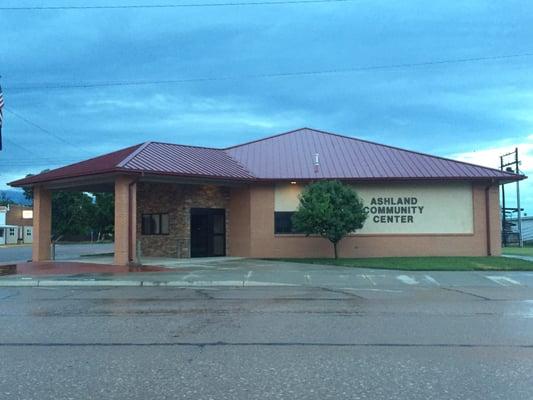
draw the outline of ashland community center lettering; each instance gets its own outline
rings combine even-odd
[[[395,223],[399,223],[403,224],[414,223],[415,216],[424,214],[424,206],[420,205],[417,197],[373,197],[370,202],[369,206],[364,207],[365,211],[369,213],[374,223],[382,224]]]

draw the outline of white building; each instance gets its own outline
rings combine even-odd
[[[33,239],[33,229],[32,222],[33,214],[32,210],[22,206],[15,205],[9,206],[0,206],[0,245],[15,244],[25,243],[26,244],[32,243]]]

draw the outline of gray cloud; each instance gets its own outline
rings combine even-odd
[[[296,77],[233,80],[162,85],[84,89],[17,91],[10,88],[27,84],[168,79],[249,75],[274,72],[320,70],[531,52],[529,38],[533,37],[533,9],[525,2],[425,2],[364,1],[334,4],[165,10],[26,12],[0,12],[3,35],[0,66],[7,106],[74,144],[70,147],[5,112],[5,150],[0,155],[2,185],[11,177],[91,156],[147,140],[156,140],[204,145],[225,146],[306,125],[437,154],[468,152],[500,143],[503,136],[518,143],[533,132],[533,77],[530,72],[533,57],[471,63]]]

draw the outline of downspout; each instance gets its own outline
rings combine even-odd
[[[490,200],[490,190],[492,186],[492,184],[490,184],[485,187],[485,207],[486,229],[486,237],[487,255],[492,257],[491,238],[491,231],[490,208],[491,205]]]
[[[134,185],[136,185],[140,178],[141,177],[137,177],[129,183],[128,188],[128,263],[132,263],[134,260],[132,252],[132,247],[133,243],[132,242],[133,238],[132,231],[133,227],[132,222],[133,211],[132,202],[133,197],[132,193],[132,189]]]

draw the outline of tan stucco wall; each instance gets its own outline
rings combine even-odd
[[[37,186],[33,191],[34,197],[33,201],[34,221],[32,252],[32,261],[41,261],[50,260],[51,252],[51,219],[52,215],[51,200],[51,192],[45,188]]]
[[[473,234],[473,205],[472,184],[468,182],[425,183],[421,182],[393,183],[359,183],[351,185],[358,195],[369,212],[368,217],[362,229],[357,232],[360,234]],[[299,205],[299,194],[306,187],[302,184],[279,183],[275,185],[275,211],[296,211]],[[402,204],[386,204],[392,200],[395,203],[402,200]]]
[[[487,256],[487,248],[485,194],[485,184],[475,184],[472,188],[473,222],[473,234],[433,234],[371,235],[361,234],[348,236],[339,243],[339,256],[344,257],[423,256]],[[239,235],[243,239],[249,231],[249,247],[245,240],[242,247],[230,245],[231,255],[236,256],[265,257],[333,257],[332,246],[328,241],[319,237],[306,237],[302,235],[274,235],[275,186],[271,184],[253,185],[248,189],[241,189],[238,193],[238,200],[232,197],[231,204],[244,206],[249,200],[249,213],[241,209],[239,221],[232,221],[241,228]],[[498,187],[492,187],[489,194],[491,204],[490,209],[491,245],[493,255],[500,255],[499,195]],[[234,241],[230,236],[229,241]]]
[[[130,210],[136,210],[136,185],[131,177],[123,176],[118,176],[115,182],[115,207],[114,224],[115,228],[114,237],[114,263],[117,265],[127,265],[130,261],[130,255],[133,262],[135,258],[135,253],[136,233],[134,228],[136,224],[136,216],[134,212],[131,213],[132,220],[130,222]],[[131,206],[130,203],[130,184],[132,184],[131,191]]]
[[[228,245],[228,255],[237,255],[245,257],[249,257],[251,254],[251,242],[250,195],[250,191],[248,187],[231,188],[230,194],[229,213],[231,217],[229,221],[230,229],[231,234],[227,241]]]

